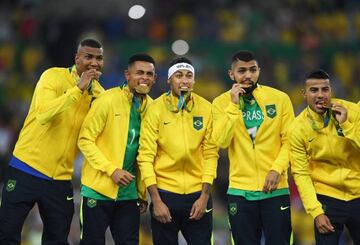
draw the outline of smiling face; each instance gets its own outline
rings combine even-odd
[[[186,91],[190,92],[193,90],[193,86],[195,82],[193,72],[183,69],[179,69],[181,70],[178,70],[173,74],[171,76],[168,81],[168,82],[171,86],[171,90],[173,95],[178,97],[180,96],[182,91]]]
[[[235,82],[241,85],[242,88],[248,88],[257,83],[259,76],[260,72],[260,68],[259,68],[256,60],[252,60],[247,62],[241,60],[237,60],[231,65],[231,69],[228,72],[230,78]]]
[[[330,105],[332,95],[331,94],[331,88],[329,79],[320,79],[310,78],[312,79],[307,79],[305,83],[305,87],[302,92],[307,104],[309,105],[310,109],[317,113],[321,115],[325,113],[327,109],[328,108],[325,107]]]
[[[101,48],[97,48],[86,46],[84,46],[80,48],[79,49],[75,56],[75,63],[78,75],[81,76],[81,74],[85,71],[92,69],[97,69],[95,70],[101,71],[103,67],[104,63],[103,58],[103,49]]]
[[[155,68],[153,64],[149,62],[143,61],[135,61],[134,63],[129,66],[127,70],[125,70],[125,77],[128,82],[128,85],[131,92],[135,92],[135,91],[142,94],[145,94],[149,92],[152,86],[155,82],[156,76],[155,72]]]

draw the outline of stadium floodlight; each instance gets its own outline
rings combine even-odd
[[[183,40],[177,40],[174,42],[173,43],[171,48],[174,53],[178,55],[185,55],[189,50],[189,46],[187,42]]]
[[[128,14],[131,19],[139,19],[143,17],[146,11],[146,9],[141,5],[133,5],[129,10]]]

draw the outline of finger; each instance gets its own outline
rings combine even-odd
[[[193,205],[190,212],[190,219],[192,217],[196,209],[195,205]]]
[[[122,176],[120,180],[123,185],[128,185],[131,181],[132,180],[128,180],[125,176]]]
[[[167,212],[166,211],[167,216],[166,214],[167,222],[171,222],[172,220],[172,218],[169,210],[166,206]]]
[[[328,232],[334,232],[335,230],[331,223],[329,219],[327,219],[326,221],[326,225],[325,223],[326,227],[327,231],[328,229]]]
[[[189,219],[196,219],[198,215],[199,211],[199,209],[195,206],[193,206],[194,210],[193,211],[190,215]]]
[[[127,182],[122,179],[120,179],[118,183],[120,186],[126,186],[129,184]]]
[[[263,186],[263,192],[266,193],[268,192],[269,188],[269,182],[266,178],[264,185]]]
[[[127,182],[131,182],[134,178],[134,176],[132,175],[124,175],[123,177]]]

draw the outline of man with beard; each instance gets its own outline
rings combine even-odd
[[[354,103],[343,100],[333,99],[329,75],[324,70],[314,70],[306,78],[304,88],[302,92],[308,106],[299,114],[290,128],[289,132],[290,156],[292,173],[305,209],[314,219],[316,244],[324,245],[333,244],[338,244],[340,237],[345,225],[353,239],[354,244],[360,244],[360,123],[360,108]]]
[[[42,74],[35,90],[29,111],[15,147],[7,176],[5,180],[0,211],[0,244],[20,244],[22,227],[26,217],[35,204],[38,205],[40,216],[44,225],[42,239],[42,244],[68,244],[67,240],[74,211],[73,192],[71,181],[74,161],[78,152],[77,140],[81,125],[90,107],[92,100],[104,91],[98,82],[103,65],[103,49],[101,44],[93,39],[86,39],[80,42],[75,58],[75,64],[68,68],[53,67],[47,70]]]
[[[216,146],[211,140],[212,123],[211,118],[211,104],[203,98],[192,92],[195,81],[195,70],[190,60],[184,57],[173,59],[168,70],[168,83],[171,89],[159,97],[150,106],[141,127],[140,146],[138,160],[142,176],[151,197],[151,226],[154,245],[163,245],[178,244],[178,234],[180,230],[188,244],[197,244],[210,245],[212,238],[212,201],[210,193],[210,188],[215,177],[218,155],[218,150]]]
[[[294,117],[294,113],[290,99],[285,93],[270,87],[258,84],[260,69],[257,61],[252,52],[243,50],[233,56],[231,66],[228,73],[234,83],[231,89],[214,99],[212,108],[213,120],[213,138],[220,147],[228,149],[230,165],[229,170],[228,207],[229,219],[234,244],[259,244],[263,230],[265,237],[265,243],[270,245],[291,244],[292,233],[290,213],[290,204],[287,177],[287,171],[289,163],[287,141],[287,131]]]
[[[139,236],[140,214],[145,212],[147,207],[145,186],[140,183],[141,178],[137,172],[136,156],[138,151],[140,127],[141,121],[152,99],[147,95],[156,79],[154,59],[146,54],[135,54],[129,58],[128,67],[125,71],[126,82],[115,88],[108,90],[94,102],[84,122],[79,136],[78,145],[85,158],[82,170],[81,205],[81,244],[87,244],[96,245],[105,244],[105,229],[110,228],[115,244],[122,244],[135,245],[139,244]]]

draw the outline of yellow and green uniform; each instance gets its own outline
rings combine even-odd
[[[212,123],[211,118],[211,107],[210,103],[198,95],[191,93],[191,97],[183,109],[177,109],[178,99],[169,92],[162,95],[151,104],[141,126],[140,143],[139,154],[137,159],[146,187],[156,184],[159,189],[179,194],[187,194],[197,192],[202,189],[202,183],[207,183],[212,184],[213,180],[216,176],[216,170],[218,155],[218,150],[215,144],[211,140]]]
[[[135,176],[135,178],[126,186],[120,186],[116,199],[117,200],[127,200],[138,199],[138,196],[136,187],[136,166],[135,166],[139,143],[140,123],[140,114],[137,107],[136,102],[136,97],[133,97],[133,102],[131,106],[130,115],[129,128],[128,132],[126,149],[125,154],[124,160],[123,169]],[[84,185],[83,185],[81,189],[81,195],[86,197],[95,199],[100,200],[113,200],[99,193]]]
[[[287,141],[287,129],[295,117],[290,99],[285,93],[270,87],[258,85],[250,97],[241,95],[239,104],[234,104],[231,100],[230,91],[226,92],[214,99],[212,107],[213,121],[213,138],[220,147],[227,148],[230,163],[229,170],[228,206],[229,222],[232,238],[234,244],[259,244],[261,237],[261,230],[265,233],[265,244],[291,244],[291,228],[290,203],[287,179],[287,171],[289,163]],[[262,192],[266,178],[271,170],[275,171],[281,176],[276,190],[269,193]]]
[[[162,202],[167,206],[173,218],[172,222],[164,224],[155,219],[153,213],[151,219],[152,237],[155,244],[175,244],[178,240],[178,232],[181,231],[189,244],[211,244],[212,232],[212,198],[209,197],[204,215],[198,220],[188,220],[193,204],[199,199],[204,182],[211,185],[216,175],[216,171],[218,155],[218,149],[211,139],[212,124],[211,113],[211,104],[201,97],[193,93],[183,100],[169,92],[162,95],[151,104],[141,126],[140,145],[138,159],[139,165],[146,187],[157,185]]]
[[[256,101],[254,97],[251,95],[247,97],[243,96],[244,105],[243,103],[244,107],[242,111],[242,115],[245,126],[250,137],[253,143],[255,143],[256,136],[259,129],[264,119],[264,115],[259,105]],[[288,188],[284,188],[278,189],[270,193],[265,193],[261,191],[253,191],[243,190],[235,188],[228,188],[227,194],[239,196],[243,196],[245,199],[253,201],[254,200],[262,200],[268,198],[281,195],[288,195],[289,193]]]
[[[360,198],[360,127],[360,109],[356,104],[342,100],[332,98],[332,102],[342,104],[347,110],[348,119],[340,125],[331,114],[328,124],[323,122],[329,112],[324,115],[317,114],[308,107],[299,114],[291,126],[289,132],[289,140],[291,167],[292,173],[306,211],[314,218],[319,215],[324,213],[322,205],[317,199],[317,194],[323,195],[344,201],[348,201]]]
[[[255,193],[262,191],[265,179],[269,171],[273,170],[282,175],[277,189],[288,188],[287,177],[287,171],[289,164],[287,141],[287,130],[294,117],[293,107],[289,98],[286,94],[278,90],[263,85],[259,85],[253,92],[253,96],[256,102],[255,108],[251,109],[251,105],[247,105],[247,111],[241,111],[238,104],[231,103],[230,91],[226,92],[214,99],[212,107],[213,121],[213,140],[222,148],[228,148],[230,165],[229,170],[229,190],[243,190]],[[249,134],[247,127],[255,127],[249,122],[252,121],[256,126],[256,136],[254,140]],[[247,120],[247,113],[254,114],[258,118],[260,113],[263,115],[260,120]]]
[[[84,121],[82,128],[79,135],[78,144],[80,149],[84,155],[85,159],[83,164],[81,181],[83,186],[82,192],[85,196],[94,197],[104,200],[108,198],[114,200],[125,200],[137,198],[132,190],[136,193],[135,182],[137,182],[137,186],[139,198],[146,200],[145,186],[141,183],[136,166],[136,156],[138,145],[140,121],[151,101],[149,95],[142,99],[139,105],[135,105],[136,100],[126,84],[122,86],[108,90],[93,103],[92,107]],[[112,180],[111,176],[117,167],[119,169],[126,169],[138,177],[126,188],[121,188]]]
[[[39,172],[55,180],[70,180],[72,177],[74,161],[78,152],[77,144],[76,144],[81,125],[90,107],[91,102],[94,98],[99,96],[104,90],[97,81],[93,81],[91,92],[86,91],[82,92],[77,86],[79,79],[75,66],[68,68],[51,68],[45,71],[41,76],[39,81],[36,86],[30,108],[14,150],[13,155],[22,162]]]

